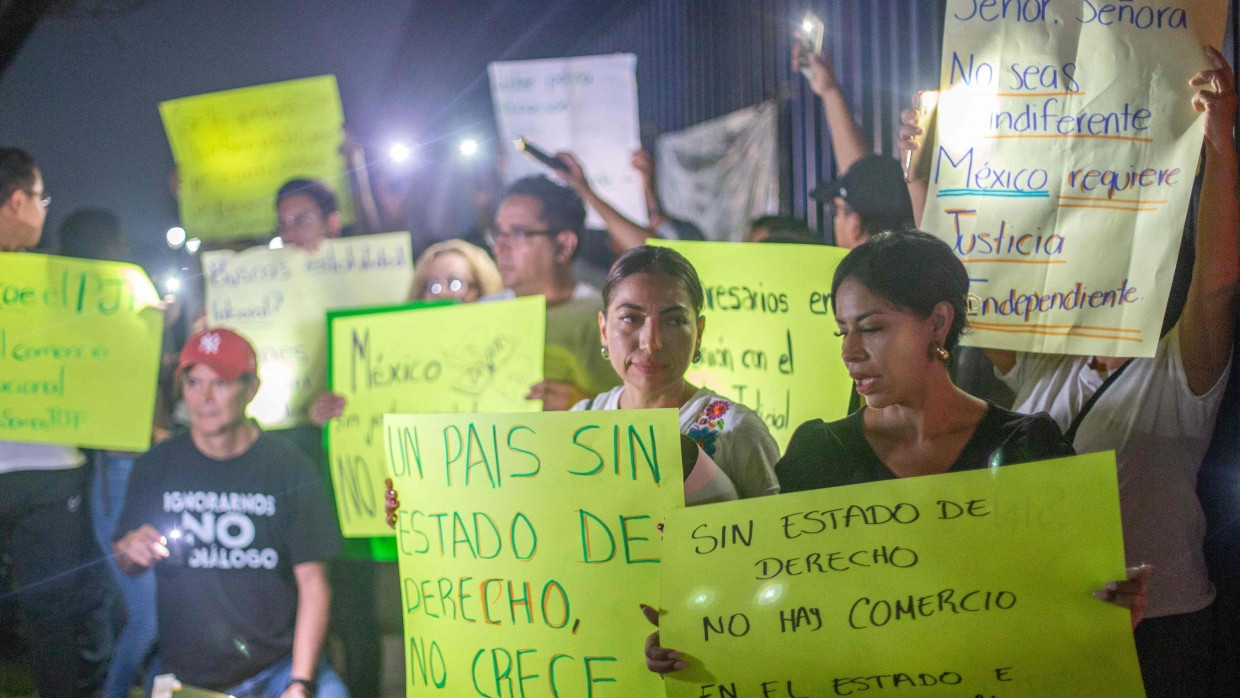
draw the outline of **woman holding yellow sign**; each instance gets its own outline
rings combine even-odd
[[[954,385],[949,374],[950,357],[967,325],[966,309],[969,280],[965,267],[947,245],[930,234],[914,231],[880,235],[849,253],[837,268],[832,287],[833,309],[843,342],[842,357],[867,406],[838,422],[809,421],[798,428],[777,468],[783,491],[795,491],[1043,460],[1074,454],[1055,421],[1045,414],[1031,416],[1013,413],[972,396]]]
[[[410,301],[458,300],[464,303],[473,303],[481,297],[502,291],[502,282],[495,264],[483,250],[465,241],[453,239],[431,245],[417,259],[409,296]],[[346,404],[345,397],[332,393],[323,393],[316,398],[311,407],[311,420],[318,428],[342,414]]]
[[[687,505],[778,493],[780,489],[772,466],[778,458],[778,447],[761,418],[748,408],[687,382],[685,373],[698,356],[705,319],[701,314],[705,294],[695,269],[681,254],[668,248],[643,246],[626,251],[613,265],[602,290],[604,309],[599,318],[601,349],[625,384],[575,405],[573,410],[608,409],[678,408],[681,432],[695,443],[700,451],[693,466],[686,466],[685,493]],[[393,525],[399,502],[389,480],[386,505],[389,525]]]
[[[688,382],[684,374],[700,357],[700,345],[706,319],[701,315],[705,294],[695,269],[680,253],[664,247],[642,246],[628,251],[614,262],[602,290],[604,309],[599,318],[602,352],[625,384],[579,403],[573,409],[635,409],[676,407],[680,413],[680,431],[694,441],[719,467],[701,460],[685,481],[686,503],[692,504],[729,499],[724,493],[734,485],[739,498],[776,494],[780,490],[772,468],[778,457],[778,448],[761,418],[748,408]]]
[[[967,324],[966,312],[969,277],[963,265],[945,242],[920,231],[879,234],[851,251],[835,270],[831,298],[843,343],[842,357],[867,404],[846,418],[829,423],[814,419],[798,427],[776,469],[782,490],[789,492],[1038,461],[1073,454],[1055,422],[1047,414],[1020,415],[970,396],[953,384],[947,369],[950,356]],[[1127,580],[1110,583],[1095,595],[1131,610],[1134,628],[1143,613],[1150,567],[1129,568]],[[646,640],[647,666],[658,674],[687,667],[681,653],[660,646],[657,631]],[[641,606],[648,619],[657,625],[656,609]]]

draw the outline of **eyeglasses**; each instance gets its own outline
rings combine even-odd
[[[278,217],[278,230],[284,230],[294,228],[301,228],[311,223],[320,217],[316,214],[312,212],[306,212],[295,216],[286,216]]]
[[[427,294],[432,297],[447,296],[455,296],[461,294],[466,290],[475,285],[465,280],[451,277],[449,278],[433,280],[428,282],[426,289]]]
[[[33,197],[41,208],[46,208],[50,205],[51,199],[51,195],[46,192],[47,191],[40,192],[30,189],[26,189],[25,191]]]
[[[493,249],[499,247],[501,243],[506,244],[523,244],[532,236],[550,236],[554,235],[553,231],[547,229],[537,230],[525,230],[520,228],[516,228],[508,232],[498,232],[491,230],[485,231],[485,238],[489,246]]]

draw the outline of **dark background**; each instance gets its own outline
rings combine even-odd
[[[937,83],[942,3],[935,0],[819,1],[810,3],[781,0],[441,0],[417,2],[388,0],[79,0],[75,2],[4,0],[0,7],[4,67],[0,79],[0,142],[26,148],[39,160],[52,200],[44,245],[55,250],[55,231],[64,216],[79,206],[104,206],[118,212],[135,254],[157,276],[173,264],[163,243],[165,231],[176,223],[176,206],[167,184],[173,163],[157,110],[158,102],[196,94],[329,73],[337,76],[348,128],[360,142],[378,149],[399,136],[425,144],[431,159],[465,135],[495,138],[485,67],[491,61],[627,52],[637,55],[640,118],[648,148],[653,138],[773,97],[782,97],[781,209],[820,224],[821,211],[806,197],[806,190],[834,173],[819,106],[801,78],[790,71],[791,31],[809,5],[828,23],[827,42],[852,105],[875,146],[890,152],[898,113],[916,90]],[[449,235],[470,228],[472,212],[462,197],[452,203],[424,201],[420,210],[461,212],[418,223]],[[26,36],[20,20],[38,19]]]
[[[329,73],[338,77],[348,129],[365,145],[379,149],[398,136],[425,144],[433,162],[436,150],[454,148],[459,136],[495,138],[485,68],[489,61],[625,52],[635,53],[644,141],[770,98],[781,99],[781,209],[823,230],[822,210],[807,198],[808,188],[835,175],[819,105],[801,78],[790,71],[790,32],[808,6],[827,21],[827,45],[853,110],[875,147],[890,154],[898,113],[916,90],[937,85],[943,0],[370,0],[0,0],[0,144],[20,146],[35,154],[54,198],[45,235],[52,250],[59,220],[78,206],[103,206],[117,211],[137,257],[157,277],[176,263],[164,243],[164,232],[176,223],[176,208],[168,183],[173,164],[156,108],[160,101],[196,94]],[[1240,586],[1240,371],[1234,370],[1203,477],[1203,499],[1212,518],[1211,551],[1219,583]],[[1237,0],[1232,0],[1224,52],[1237,64],[1234,45]],[[474,221],[449,217],[422,225],[458,228],[438,233],[465,231]],[[423,201],[423,208],[470,212],[458,195],[456,202]]]

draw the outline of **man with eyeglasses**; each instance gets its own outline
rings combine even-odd
[[[598,351],[597,318],[603,306],[599,290],[574,279],[573,264],[585,221],[585,207],[581,198],[569,188],[556,184],[543,175],[519,179],[508,188],[496,214],[494,231],[487,236],[506,290],[482,300],[498,300],[543,294],[547,304],[545,380],[533,386],[528,398],[543,400],[545,410],[566,410],[580,400],[619,385],[617,374]]]
[[[74,647],[100,597],[90,580],[88,563],[99,554],[94,548],[85,500],[86,482],[83,454],[75,447],[63,445],[0,441],[0,549],[8,550],[17,585],[17,597],[27,626],[28,662],[40,696],[74,696],[88,693],[78,682],[95,671]],[[0,148],[0,252],[22,252],[34,248],[39,242],[50,199],[35,161],[29,154],[17,148]]]
[[[3,208],[0,212],[0,223],[3,227],[3,233],[0,237],[0,250],[10,252],[23,251],[34,248],[40,240],[47,207],[50,203],[50,196],[45,192],[42,176],[33,159],[30,155],[16,148],[2,148],[0,152],[0,193],[4,198]]]

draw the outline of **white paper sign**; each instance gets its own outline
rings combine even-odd
[[[533,174],[550,174],[547,167],[517,151],[513,143],[521,137],[549,154],[567,150],[576,156],[596,193],[629,219],[641,224],[649,222],[639,175],[630,165],[632,153],[640,147],[635,67],[636,59],[632,53],[614,55],[490,63],[489,70],[492,99],[509,181]],[[586,224],[592,227],[604,227],[601,218],[591,209]]]
[[[702,230],[708,240],[741,242],[749,231],[751,219],[779,212],[777,102],[767,101],[660,137],[657,144],[658,184],[662,204],[670,216],[692,222]]]
[[[399,303],[407,299],[413,275],[409,232],[402,232],[325,240],[313,255],[293,246],[280,249],[256,247],[239,252],[223,250],[203,254],[208,326],[234,329],[250,340],[258,353],[260,390],[249,407],[249,414],[267,428],[284,428],[308,421],[308,406],[326,387],[326,310]]]
[[[1227,9],[1220,0],[1170,0],[1154,4],[1075,2],[984,3],[974,0],[951,0],[946,7],[937,132],[928,197],[922,225],[951,245],[968,269],[980,305],[964,343],[989,348],[1104,356],[1154,356],[1202,142],[1203,120],[1191,107],[1189,77],[1209,66],[1202,45],[1221,45]]]

